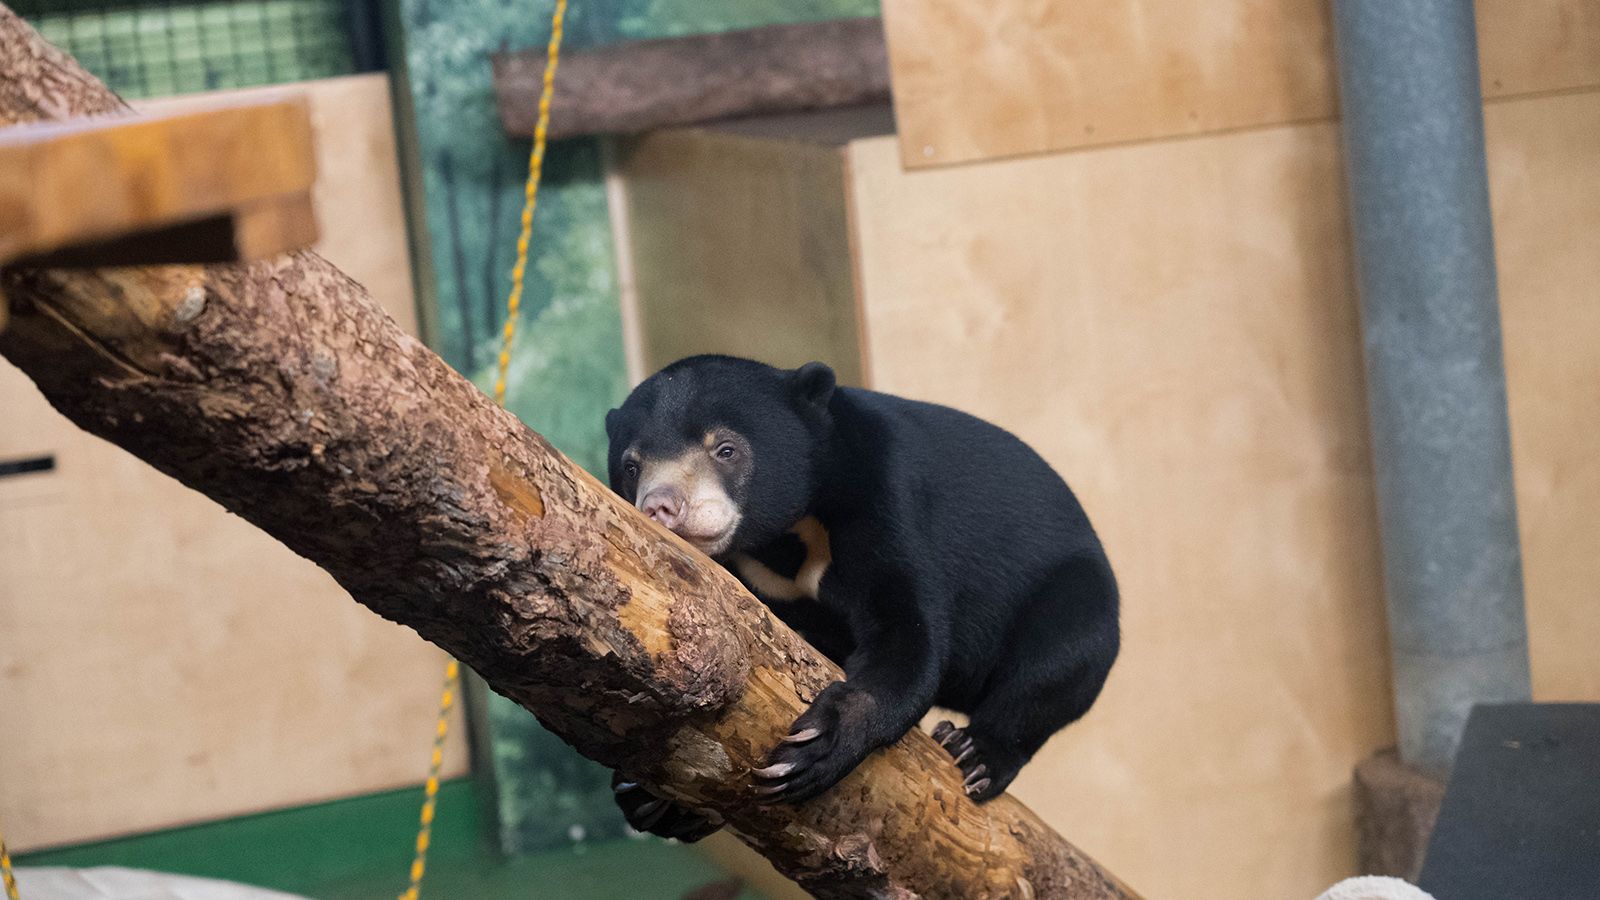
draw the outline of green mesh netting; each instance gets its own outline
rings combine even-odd
[[[154,2],[150,0],[11,0],[12,8],[55,44],[125,97],[138,98],[305,80],[352,73],[357,70],[351,47],[351,22],[344,0],[246,0],[239,2]]]

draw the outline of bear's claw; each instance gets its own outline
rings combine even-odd
[[[999,789],[991,790],[995,785],[995,776],[983,748],[981,739],[977,739],[964,728],[958,728],[948,721],[942,721],[932,730],[932,735],[952,758],[963,776],[963,789],[968,796],[982,803],[998,793]]]

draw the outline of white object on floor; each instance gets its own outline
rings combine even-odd
[[[1434,900],[1433,896],[1402,879],[1386,876],[1363,876],[1347,879],[1335,885],[1319,896],[1316,900]]]
[[[306,900],[294,895],[224,881],[117,867],[72,868],[58,867],[20,867],[14,870],[20,894],[26,900],[165,900]]]

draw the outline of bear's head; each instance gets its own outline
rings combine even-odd
[[[723,356],[695,356],[673,363],[639,385],[606,419],[609,448],[608,468],[611,488],[637,508],[714,558],[774,541],[806,515],[818,488],[819,457],[832,429],[828,407],[835,390],[835,373],[825,364],[814,362],[789,371],[748,360]]]

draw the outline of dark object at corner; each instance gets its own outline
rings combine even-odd
[[[1504,900],[1511,897],[1544,900],[1592,900],[1600,895],[1600,704],[1508,704],[1477,706],[1470,715],[1418,885],[1442,900]]]

